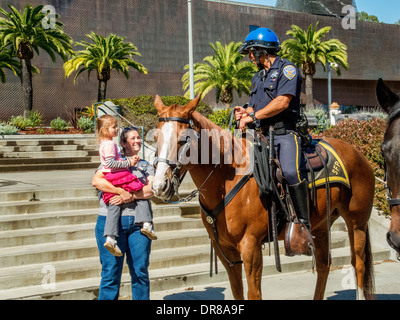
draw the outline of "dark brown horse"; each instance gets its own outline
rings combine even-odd
[[[203,208],[213,210],[242,177],[246,172],[250,157],[248,153],[249,145],[244,138],[234,136],[213,123],[195,110],[201,96],[193,100],[185,106],[173,105],[168,107],[164,105],[159,96],[154,101],[160,117],[158,126],[157,151],[158,162],[152,188],[156,196],[169,199],[173,193],[173,179],[176,174],[176,168],[180,169],[179,174],[189,171],[193,181],[200,190],[199,199]],[[252,176],[217,217],[216,224],[221,252],[218,248],[210,221],[207,221],[203,211],[202,216],[203,222],[212,240],[217,253],[227,271],[234,299],[244,299],[241,264],[229,264],[225,258],[232,262],[243,261],[248,287],[248,299],[262,299],[261,285],[263,262],[262,245],[267,233],[269,220],[265,204],[259,197],[259,189],[255,180]],[[352,258],[351,262],[356,271],[358,288],[357,292],[370,299],[373,295],[372,259],[369,239],[368,224],[373,203],[374,187],[374,176],[371,166],[364,156],[352,146],[342,141],[334,139],[326,139],[336,150],[346,167],[351,185],[351,189],[336,183],[330,184],[330,218],[332,223],[341,215],[348,227]],[[314,235],[317,278],[314,299],[323,299],[330,266],[328,238],[326,190],[318,187],[316,205],[312,207],[311,217],[312,235]],[[182,156],[189,150],[195,154],[188,163],[182,163]],[[223,137],[218,142],[213,136]]]
[[[389,89],[381,79],[379,79],[376,88],[377,98],[381,106],[388,114],[388,121],[387,128],[384,135],[384,139],[381,148],[385,161],[387,192],[388,201],[391,211],[391,222],[389,230],[387,234],[387,240],[390,246],[396,250],[398,255],[400,255],[400,170],[400,97]]]

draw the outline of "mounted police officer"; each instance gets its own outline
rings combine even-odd
[[[246,125],[254,123],[267,138],[269,126],[274,126],[275,136],[275,147],[281,166],[283,174],[289,185],[289,190],[298,219],[310,229],[308,190],[308,183],[301,175],[300,170],[302,158],[301,154],[301,139],[296,130],[296,124],[300,119],[300,98],[302,79],[299,69],[290,61],[280,58],[277,54],[280,49],[279,39],[273,31],[267,28],[259,28],[249,33],[239,50],[240,54],[248,54],[251,61],[258,66],[259,71],[253,76],[249,105],[246,109],[242,107],[235,107],[235,118],[239,123],[239,128],[244,131]]]

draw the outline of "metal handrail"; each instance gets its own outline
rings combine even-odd
[[[97,121],[97,110],[99,105],[103,105],[104,106],[109,110],[117,117],[118,123],[118,130],[119,132],[121,128],[120,123],[120,119],[122,119],[129,124],[134,127],[141,128],[142,148],[143,158],[145,161],[145,148],[146,148],[154,152],[156,151],[154,147],[149,146],[144,140],[144,127],[142,126],[138,126],[134,125],[131,121],[121,115],[114,110],[104,102],[97,102],[93,104],[94,108],[95,127],[95,131],[96,133]],[[114,104],[113,104],[113,106],[118,106]]]

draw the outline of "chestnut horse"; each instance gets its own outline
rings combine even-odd
[[[199,199],[202,208],[213,210],[245,174],[250,157],[247,149],[249,145],[244,137],[236,137],[213,123],[195,110],[200,100],[200,95],[185,106],[173,105],[166,107],[157,94],[155,104],[159,117],[157,148],[157,165],[152,187],[155,196],[164,199],[170,199],[174,192],[173,178],[178,167],[179,176],[189,171],[194,183],[200,191]],[[263,264],[262,246],[268,232],[269,222],[267,208],[259,196],[259,188],[252,175],[217,217],[216,224],[219,239],[217,244],[212,226],[202,210],[202,220],[217,253],[227,271],[234,299],[244,299],[242,276],[242,265],[235,263],[242,260],[248,286],[248,299],[262,299],[261,284]],[[352,146],[342,141],[334,139],[325,139],[329,144],[334,147],[346,167],[351,185],[351,189],[336,183],[330,183],[330,217],[331,225],[341,215],[348,228],[352,257],[351,262],[355,269],[358,288],[358,297],[373,298],[372,258],[368,227],[368,221],[372,210],[375,178],[370,164],[362,154]],[[317,278],[314,299],[323,299],[330,266],[329,237],[329,229],[327,225],[327,216],[326,189],[322,187],[317,189],[316,205],[311,207],[311,233],[314,237]],[[191,157],[187,163],[181,162],[182,154],[186,154],[190,147],[191,154],[198,152],[198,156]],[[223,138],[217,147],[213,135],[216,131]],[[233,146],[230,161],[223,162],[229,152],[229,144]],[[246,161],[238,161],[235,153],[241,153]],[[220,158],[221,162],[215,162],[216,158]]]
[[[376,88],[377,98],[384,111],[388,113],[388,122],[386,130],[384,134],[384,138],[381,149],[385,162],[385,170],[387,194],[388,203],[391,210],[391,220],[390,227],[387,234],[387,240],[390,246],[396,250],[399,257],[400,254],[400,169],[400,97],[389,89],[383,81],[382,79],[379,79]]]

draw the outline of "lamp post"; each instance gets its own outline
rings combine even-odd
[[[328,77],[328,103],[329,113],[331,125],[335,125],[336,124],[336,120],[335,115],[340,113],[340,111],[338,108],[334,108],[332,105],[332,97],[331,80],[331,72],[332,68],[335,68],[339,66],[335,63],[327,63]]]
[[[332,67],[336,68],[338,65],[335,63],[329,63],[328,61],[327,65],[328,79],[328,105],[329,107],[332,103],[332,98],[331,81],[331,73]]]
[[[194,77],[193,56],[193,45],[192,24],[192,19],[191,0],[188,0],[188,23],[189,53],[189,73],[190,93],[190,99],[194,99]]]

